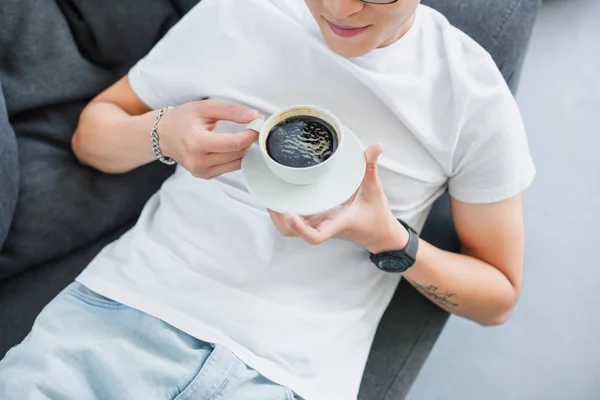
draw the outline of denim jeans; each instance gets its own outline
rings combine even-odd
[[[39,315],[31,332],[21,344],[10,350],[0,364],[0,399],[123,399],[165,400],[169,399],[270,400],[291,400],[295,398],[292,391],[268,380],[242,362],[226,348],[198,340],[158,319],[104,297],[75,282],[62,291]]]

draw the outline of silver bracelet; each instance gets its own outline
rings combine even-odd
[[[152,130],[150,134],[152,146],[152,148],[157,159],[161,162],[168,165],[173,165],[176,163],[173,159],[168,157],[164,157],[160,149],[159,143],[159,139],[157,131],[158,124],[164,114],[169,110],[173,108],[172,106],[168,106],[163,108],[159,111],[154,124]]]

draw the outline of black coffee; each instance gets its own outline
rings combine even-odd
[[[310,116],[296,116],[285,120],[273,127],[270,132],[266,142],[266,148],[269,156],[278,163],[287,166],[297,168],[303,168],[317,165],[327,160],[336,150],[338,146],[338,138],[332,126],[326,122],[318,118]]]

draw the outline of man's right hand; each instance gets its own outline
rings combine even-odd
[[[82,112],[78,126],[72,140],[72,147],[75,155],[81,163],[107,173],[117,174],[127,172],[156,160],[152,147],[149,134],[157,116],[157,111],[150,108],[138,97],[131,87],[127,75],[93,99]],[[212,100],[205,100],[183,104],[166,112],[158,123],[157,130],[159,138],[159,145],[164,156],[172,158],[197,177],[208,179],[240,168],[242,159],[249,147],[259,137],[255,131],[246,130],[235,134],[217,134],[212,131],[220,120],[246,124],[260,116],[257,111]]]
[[[241,168],[241,161],[251,145],[258,139],[258,133],[252,130],[246,130],[233,134],[212,132],[220,120],[246,124],[260,116],[256,110],[249,110],[239,106],[227,104],[212,100],[187,103],[170,110],[161,118],[157,128],[161,150],[164,156],[172,158],[197,177],[205,179],[211,179],[228,172],[236,171]]]

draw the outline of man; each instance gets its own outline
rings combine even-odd
[[[488,54],[465,35],[450,26],[441,15],[413,0],[386,1],[334,0],[203,0],[125,77],[97,97],[84,109],[72,146],[81,162],[108,173],[122,173],[154,160],[179,162],[177,171],[148,203],[135,227],[116,242],[106,247],[79,278],[44,309],[26,340],[6,355],[0,366],[0,398],[97,398],[290,399],[355,399],[373,335],[401,275],[444,309],[488,326],[507,320],[519,296],[522,278],[524,240],[520,194],[535,175],[517,105]],[[367,169],[363,183],[350,204],[317,218],[282,215],[265,209],[247,190],[239,170],[242,158],[257,136],[242,126],[258,117],[301,102],[328,108],[366,144]],[[464,254],[446,253],[417,238],[432,204],[447,188],[452,196],[453,216]],[[148,136],[155,124],[158,141],[152,144]]]

